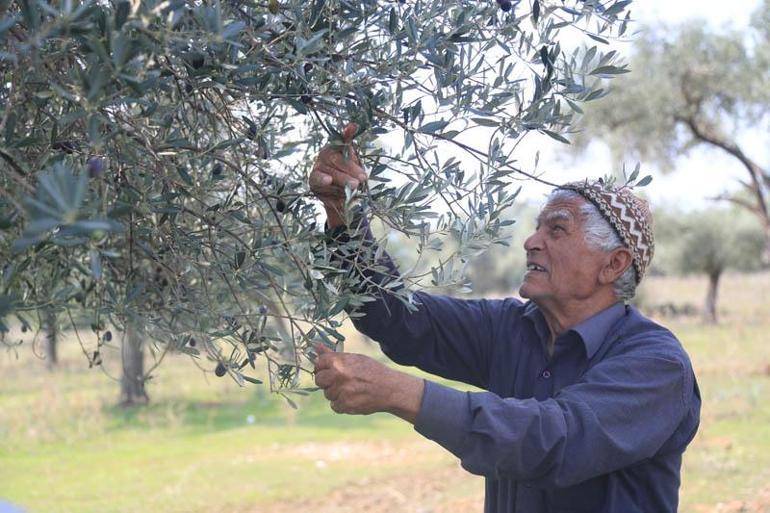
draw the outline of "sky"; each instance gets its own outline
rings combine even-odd
[[[652,182],[644,191],[653,205],[676,205],[688,210],[708,207],[714,203],[709,199],[738,187],[737,181],[745,172],[730,158],[716,151],[699,148],[677,161],[675,171],[664,175],[657,169],[642,162],[642,175],[649,174],[654,178]],[[695,18],[702,20],[715,28],[730,25],[737,27],[747,26],[752,12],[760,4],[760,0],[730,0],[728,9],[724,1],[684,0],[635,0],[631,7],[632,16],[642,23],[650,25],[661,23],[674,24]],[[550,156],[559,152],[558,144],[549,141],[537,140],[536,145],[540,150],[540,170],[546,172],[544,177],[555,184],[582,177],[596,177],[621,168],[622,162],[613,162],[607,149],[600,144],[593,144],[582,158],[573,162],[566,162]],[[522,190],[522,198],[537,201],[543,199],[550,188],[528,183]],[[626,162],[626,167],[632,169],[637,162]],[[770,156],[765,152],[760,157],[766,161]],[[759,141],[753,148],[765,146]]]

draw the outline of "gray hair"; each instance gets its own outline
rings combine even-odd
[[[605,252],[611,251],[620,247],[625,247],[616,231],[602,215],[595,205],[573,190],[557,189],[549,195],[548,203],[559,200],[566,201],[579,199],[584,201],[580,211],[584,219],[584,234],[586,242],[590,245]],[[626,270],[612,285],[616,296],[619,300],[628,301],[635,296],[637,283],[636,278],[636,271],[632,263]]]

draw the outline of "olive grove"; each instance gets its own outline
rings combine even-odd
[[[55,313],[63,330],[87,326],[98,336],[98,344],[81,343],[90,365],[101,365],[103,345],[120,345],[123,359],[122,403],[146,402],[145,380],[170,351],[190,354],[201,366],[240,381],[257,382],[252,369],[260,357],[268,362],[271,389],[279,391],[300,387],[309,349],[316,343],[338,344],[341,316],[379,293],[392,293],[409,303],[411,286],[465,286],[464,265],[492,244],[505,242],[499,231],[510,222],[502,214],[513,202],[520,182],[533,177],[533,165],[517,161],[517,146],[533,132],[561,140],[580,104],[605,95],[601,80],[628,71],[606,43],[626,33],[630,1],[570,0],[477,1],[473,0],[374,0],[92,1],[0,0],[0,311],[1,331],[13,321],[34,331]],[[363,205],[374,226],[403,233],[414,241],[418,254],[440,253],[427,272],[417,266],[380,292],[358,287],[357,275],[338,268],[323,228],[321,210],[309,195],[306,178],[315,155],[324,144],[342,144],[338,131],[351,119],[360,127],[355,144],[370,175],[368,189],[348,192],[347,206]],[[353,240],[337,251],[367,251]]]

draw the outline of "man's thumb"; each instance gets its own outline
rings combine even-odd
[[[355,122],[349,122],[343,130],[342,135],[344,143],[348,144],[352,141],[356,134],[358,127]]]

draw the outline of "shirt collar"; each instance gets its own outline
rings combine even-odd
[[[592,358],[604,342],[617,321],[626,314],[626,307],[623,302],[618,302],[605,309],[568,330],[577,334],[583,342],[588,360]],[[549,334],[547,325],[541,310],[531,301],[525,305],[523,316],[529,318],[533,323],[538,334],[542,339],[547,341]]]
[[[544,347],[546,346],[550,336],[549,329],[542,313],[535,303],[528,301],[525,306],[523,316],[529,319],[532,324]]]
[[[604,342],[615,324],[626,314],[626,308],[625,304],[621,302],[617,302],[604,310],[583,321],[569,330],[578,334],[582,340],[585,346],[587,358],[591,359]]]

